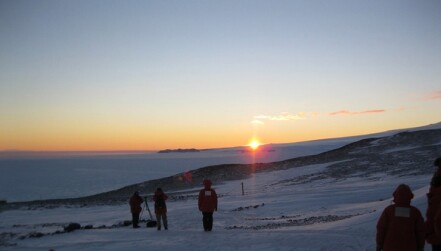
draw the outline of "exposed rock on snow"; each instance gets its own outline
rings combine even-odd
[[[298,219],[292,220],[294,219],[289,219],[283,222],[275,222],[262,225],[252,226],[238,226],[234,225],[234,226],[227,227],[225,228],[229,230],[236,229],[249,229],[254,230],[271,229],[275,229],[284,227],[301,226],[316,224],[321,223],[325,223],[337,221],[345,219],[350,218],[358,215],[341,215],[343,216],[335,215],[328,215],[324,216],[315,216],[306,218]]]
[[[266,205],[263,203],[259,205],[248,206],[246,207],[240,207],[236,209],[235,209],[231,211],[240,211],[254,208],[255,209],[257,208]]]
[[[122,228],[131,226],[132,222],[128,220],[118,222],[109,226],[103,225],[96,226],[90,225],[81,226],[81,224],[77,223],[67,223],[69,224],[61,223],[48,223],[33,225],[14,225],[14,227],[21,228],[29,227],[32,229],[40,229],[40,232],[36,231],[28,232],[30,233],[20,234],[12,232],[4,232],[0,233],[0,246],[13,246],[16,244],[11,244],[9,241],[16,238],[22,240],[32,238],[42,238],[40,237],[69,233],[78,230],[106,229]],[[148,221],[144,220],[140,220],[140,223],[144,224]],[[59,230],[62,228],[64,230]]]
[[[81,229],[81,225],[77,223],[72,223],[68,224],[65,228],[64,226],[64,231],[69,232],[71,232],[78,229]]]

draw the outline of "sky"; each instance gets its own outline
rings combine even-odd
[[[38,1],[0,0],[0,150],[57,151],[71,151],[156,150],[170,148],[214,148],[246,145],[255,137],[262,143],[286,143],[365,134],[395,129],[421,126],[441,121],[441,1],[339,1],[232,1],[142,1],[84,0],[72,1],[44,0]]]

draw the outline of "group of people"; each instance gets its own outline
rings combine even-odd
[[[423,251],[426,240],[432,247],[432,251],[441,251],[441,158],[437,158],[434,163],[437,168],[431,180],[429,193],[427,194],[428,204],[425,222],[419,209],[411,205],[411,201],[414,196],[409,186],[405,184],[399,185],[393,193],[393,200],[394,204],[390,205],[384,209],[377,223],[376,246],[376,251]],[[204,231],[212,231],[213,223],[213,213],[217,210],[218,200],[216,192],[212,187],[212,182],[207,179],[203,181],[204,188],[199,192],[198,201],[198,207],[203,216],[202,219]],[[168,197],[161,188],[157,188],[153,197],[155,212],[157,223],[157,229],[160,230],[163,224],[165,230],[168,230],[166,201]],[[136,191],[130,199],[130,204],[132,216],[132,223],[134,228],[139,228],[139,216],[142,210],[142,206],[143,200]]]
[[[212,187],[212,183],[208,178],[203,181],[204,188],[199,192],[198,203],[198,209],[202,212],[203,218],[202,217],[204,231],[212,231],[213,223],[213,215],[214,211],[217,211],[218,199],[216,192]],[[157,229],[160,230],[163,224],[165,230],[168,230],[167,211],[166,201],[168,197],[161,188],[157,188],[155,192],[153,197],[155,214],[157,222]],[[143,199],[137,190],[132,196],[129,201],[132,217],[132,224],[133,228],[139,228],[139,219],[142,208]]]
[[[408,185],[402,184],[397,187],[393,194],[393,200],[394,204],[390,205],[384,209],[377,223],[376,244],[376,251],[423,251],[426,240],[432,247],[432,251],[441,251],[441,158],[437,158],[434,163],[437,169],[432,178],[429,191],[427,195],[428,201],[428,205],[426,213],[426,220],[425,222],[419,209],[411,205],[411,201],[414,195]]]

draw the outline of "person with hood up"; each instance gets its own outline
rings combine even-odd
[[[132,222],[133,228],[139,228],[139,217],[142,210],[141,204],[143,203],[143,199],[139,196],[139,192],[137,191],[135,191],[131,198],[130,197],[129,203],[131,211],[132,217]]]
[[[426,230],[426,239],[428,243],[432,245],[432,251],[441,251],[441,215],[440,211],[441,211],[440,205],[441,201],[441,158],[437,158],[434,162],[434,166],[438,168],[437,169],[434,174],[431,180],[429,191],[427,195],[428,201],[428,205],[426,213],[426,220],[425,224]]]
[[[213,211],[217,211],[218,201],[217,195],[214,189],[211,188],[212,182],[208,179],[203,180],[204,189],[200,190],[198,200],[198,206],[203,215],[203,223],[204,231],[212,231],[213,221]]]
[[[165,230],[168,230],[167,213],[167,209],[165,201],[168,199],[168,196],[163,192],[161,188],[157,188],[153,197],[153,199],[155,202],[155,213],[157,221],[157,230],[160,231],[161,229],[161,218]]]
[[[425,235],[424,224],[424,220],[419,209],[410,205],[413,195],[413,194],[409,186],[405,184],[400,184],[393,193],[394,203],[385,208],[377,223],[377,230],[376,237],[377,251],[423,251],[425,242],[424,235]]]

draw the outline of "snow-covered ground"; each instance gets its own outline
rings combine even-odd
[[[122,223],[131,219],[128,205],[87,206],[35,207],[0,211],[0,250],[94,250],[192,250],[362,250],[375,250],[376,223],[383,209],[391,203],[393,190],[401,183],[409,184],[415,195],[412,204],[425,213],[427,205],[426,195],[431,175],[392,176],[377,172],[335,179],[318,175],[331,163],[298,167],[279,171],[258,173],[247,179],[232,181],[213,185],[219,195],[219,209],[214,215],[214,228],[212,232],[204,232],[202,226],[202,216],[197,208],[196,191],[186,191],[186,196],[168,201],[169,230],[158,231],[154,228],[146,228],[144,223],[142,228],[134,229]],[[234,163],[250,163],[249,155],[234,149],[220,149],[213,151],[180,155],[160,155],[161,161],[155,160],[161,165],[139,168],[145,164],[145,156],[136,155],[123,157],[106,156],[103,163],[95,160],[84,166],[76,164],[87,163],[90,159],[82,157],[68,157],[69,161],[58,159],[54,162],[69,166],[74,169],[63,168],[57,173],[52,169],[36,168],[32,174],[26,173],[29,179],[40,181],[35,183],[23,181],[15,176],[20,172],[11,171],[17,166],[15,160],[3,158],[0,187],[4,196],[11,196],[13,202],[27,199],[18,195],[25,190],[35,200],[35,195],[50,199],[59,195],[53,190],[60,189],[64,191],[79,189],[69,195],[86,195],[106,189],[118,188],[122,185],[116,180],[132,183],[175,174],[187,170],[213,164]],[[337,148],[348,143],[348,139],[309,142],[305,144],[287,144],[255,159],[256,162],[266,162],[307,155]],[[73,222],[79,224],[84,228],[64,233],[64,227]],[[117,166],[102,166],[104,162],[111,163],[117,160],[128,165],[123,171]],[[145,208],[140,219],[150,219]],[[72,181],[54,185],[57,179]],[[97,183],[98,187],[93,187],[93,179]],[[150,195],[153,191],[141,191]],[[242,196],[242,182],[245,192]],[[87,176],[96,176],[88,180]],[[427,244],[425,250],[431,250]],[[17,180],[11,183],[10,178]],[[105,176],[100,180],[99,175]]]
[[[323,169],[325,165],[317,165],[259,174],[245,180],[228,182],[214,187],[221,196],[219,200],[219,211],[214,214],[214,232],[203,232],[201,215],[197,208],[197,200],[190,198],[168,202],[169,231],[158,231],[154,228],[145,228],[133,229],[129,226],[123,227],[96,229],[100,226],[112,226],[130,218],[128,205],[113,206],[65,207],[49,209],[21,210],[4,211],[0,215],[0,232],[18,234],[8,243],[17,245],[0,247],[1,250],[165,250],[328,250],[375,250],[375,226],[381,212],[391,201],[392,192],[401,183],[409,184],[414,191],[415,197],[412,204],[416,206],[424,213],[426,209],[426,194],[430,176],[395,177],[379,175],[367,178],[363,177],[342,180],[324,179],[302,184],[291,185],[287,182],[281,182],[303,175],[315,173]],[[53,233],[61,229],[70,222],[76,222],[83,226],[93,225],[94,229],[82,229],[67,233],[48,235],[38,238],[26,238],[20,241],[20,236],[28,236],[32,232]],[[145,210],[141,218],[148,219],[148,214]],[[245,195],[242,195],[241,186],[244,182]]]

